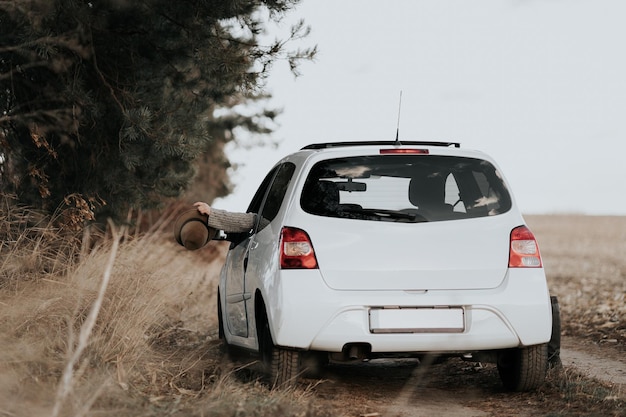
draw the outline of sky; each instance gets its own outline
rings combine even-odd
[[[265,174],[284,156],[310,143],[365,140],[394,140],[396,132],[400,97],[402,93],[399,128],[401,140],[460,141],[461,147],[480,150],[493,156],[507,179],[523,214],[553,214],[626,215],[626,46],[626,0],[394,0],[388,1],[358,0],[303,0],[273,34],[302,18],[312,29],[310,36],[293,47],[319,46],[316,61],[301,64],[301,77],[294,78],[285,63],[276,63],[265,88],[272,96],[269,106],[283,109],[271,138],[253,138],[249,140],[275,141],[279,146],[247,149],[228,146],[227,153],[235,168],[230,175],[235,186],[233,194],[212,203],[217,208],[244,211]]]

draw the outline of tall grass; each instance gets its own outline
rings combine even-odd
[[[168,219],[163,219],[150,232],[140,235],[113,227],[93,245],[82,245],[90,236],[76,236],[55,226],[54,220],[30,210],[3,207],[0,213],[0,416],[169,416],[327,416],[336,412],[302,386],[289,391],[270,391],[256,380],[258,376],[226,361],[217,339],[216,306],[216,282],[228,246],[213,242],[199,251],[189,252],[174,242]],[[539,238],[554,289],[564,298],[568,322],[574,310],[568,285],[572,282],[582,282],[575,293],[595,300],[576,271],[580,272],[580,265],[572,267],[571,255],[579,262],[593,262],[598,256],[605,267],[600,288],[615,297],[624,296],[623,262],[615,248],[600,248],[601,234],[577,252],[569,251],[562,266],[555,266],[561,254],[555,243],[569,249],[568,242],[548,242],[555,220],[531,219],[531,226]],[[619,310],[624,304],[618,300],[608,306]],[[592,244],[599,251],[590,254]],[[561,390],[566,394],[571,384]],[[558,378],[552,384],[562,384]]]
[[[86,416],[105,415],[126,416],[201,415],[284,415],[307,414],[307,392],[270,392],[256,381],[254,374],[245,378],[223,357],[217,337],[216,302],[216,284],[227,246],[212,242],[200,251],[190,252],[174,242],[170,224],[165,218],[147,234],[136,236],[112,225],[98,244],[88,250],[80,243],[89,237],[68,236],[54,226],[54,221],[31,210],[3,210],[0,225],[3,241],[0,254],[0,416]]]

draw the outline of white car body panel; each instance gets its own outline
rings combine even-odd
[[[277,345],[305,349],[339,352],[347,341],[372,344],[372,352],[447,352],[498,349],[546,343],[550,339],[551,325],[549,295],[541,270],[528,270],[511,270],[501,286],[495,289],[474,291],[429,291],[425,292],[405,291],[359,291],[341,292],[335,291],[322,284],[312,273],[305,280],[301,275],[284,271],[281,278],[283,291],[281,297],[285,301],[273,310]],[[430,307],[437,306],[459,306],[466,310],[464,332],[377,334],[370,333],[368,311],[374,306]],[[290,303],[291,298],[298,301]]]
[[[509,236],[512,229],[525,223],[514,202],[510,211],[495,216],[426,223],[398,223],[334,218],[310,214],[300,208],[300,193],[309,169],[319,160],[357,154],[378,154],[378,148],[367,147],[323,151],[302,151],[279,162],[292,161],[297,166],[279,213],[268,226],[230,251],[221,274],[219,292],[225,324],[225,340],[230,344],[255,350],[259,347],[256,329],[255,302],[263,299],[273,341],[277,346],[340,353],[346,344],[359,343],[370,344],[372,352],[390,353],[413,352],[468,352],[500,349],[548,343],[551,331],[551,306],[543,268],[508,268]],[[449,330],[379,333],[372,332],[371,309],[384,308],[457,308],[463,311],[463,329],[451,324]],[[279,259],[280,232],[283,226],[299,227],[309,233],[320,269],[304,270],[281,270]],[[452,155],[485,159],[497,167],[494,161],[480,152],[438,147],[430,148],[431,154]],[[243,274],[240,263],[247,256],[247,268]],[[411,311],[407,316],[422,317],[424,312]],[[447,315],[437,315],[438,319],[447,324]]]
[[[321,218],[299,211],[285,219],[286,224],[311,225],[307,229],[314,245],[322,276],[329,287],[338,290],[369,290],[476,289],[495,288],[502,282],[507,271],[509,232],[521,222],[517,217],[506,215],[474,219],[408,224],[334,218]],[[482,230],[480,234],[476,233],[477,226]]]

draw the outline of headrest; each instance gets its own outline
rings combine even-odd
[[[424,175],[426,176],[415,177],[411,179],[409,186],[409,201],[415,206],[420,207],[444,204],[445,200],[445,179],[439,175]]]
[[[339,189],[336,183],[331,181],[321,180],[312,183],[306,187],[303,197],[303,206],[314,214],[319,214],[323,215],[332,213],[336,211],[339,204]]]

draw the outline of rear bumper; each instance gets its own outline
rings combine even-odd
[[[372,353],[433,352],[466,352],[507,348],[547,343],[551,333],[551,306],[543,269],[509,269],[506,278],[498,288],[484,290],[459,290],[429,291],[420,293],[399,291],[339,291],[328,288],[320,278],[317,271],[307,271],[307,276],[303,276],[303,271],[282,271],[280,283],[282,297],[280,305],[270,310],[270,324],[276,344],[281,346],[309,350],[340,352],[346,344],[359,343],[370,344]],[[370,310],[374,307],[390,306],[408,308],[419,307],[450,306],[464,308],[464,329],[455,331],[407,333],[373,333],[370,329]]]

